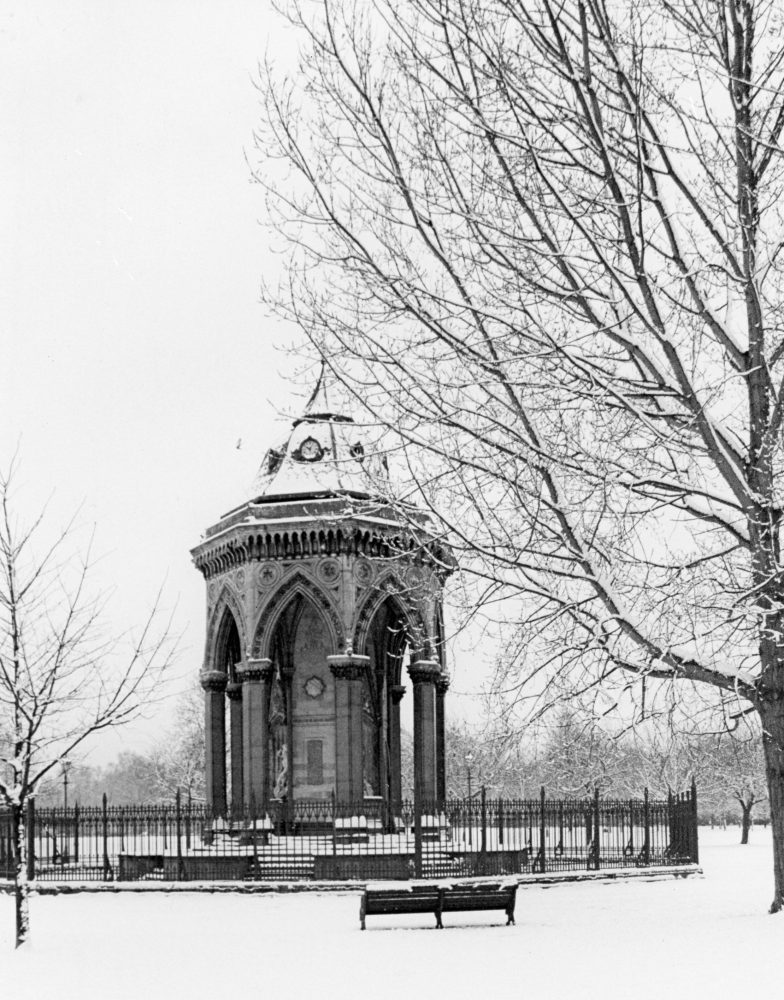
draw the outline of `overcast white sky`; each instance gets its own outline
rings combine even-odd
[[[204,586],[188,555],[204,528],[245,497],[265,449],[285,426],[275,416],[292,401],[293,387],[279,376],[290,363],[273,348],[291,336],[258,305],[259,277],[278,262],[266,249],[261,191],[251,183],[243,151],[250,148],[258,101],[251,81],[275,24],[274,48],[285,55],[287,36],[267,0],[27,0],[0,2],[0,234],[0,461],[4,466],[21,439],[23,497],[29,505],[53,492],[52,513],[63,519],[84,502],[81,521],[96,524],[100,579],[115,590],[110,613],[119,631],[140,620],[164,579],[168,604],[178,603],[176,621],[185,634],[181,668],[197,672],[202,656]],[[129,731],[125,746],[139,738]]]

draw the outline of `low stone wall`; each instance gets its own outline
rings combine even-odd
[[[473,876],[477,875],[486,876],[526,874],[530,869],[530,861],[528,849],[517,850],[480,852],[468,852],[458,855],[453,855],[454,859],[460,863],[459,876]]]
[[[406,855],[377,854],[377,855],[341,856],[315,856],[314,861],[314,878],[321,879],[353,880],[358,879],[407,879],[411,877],[414,869],[414,854]]]
[[[249,877],[252,861],[252,857],[244,855],[226,856],[208,854],[203,856],[192,856],[179,859],[174,856],[166,856],[163,860],[163,876],[165,880],[179,880],[194,881],[215,879],[220,880],[240,881]]]
[[[120,881],[132,881],[144,878],[163,867],[163,855],[138,855],[120,854],[119,859],[119,872],[118,877]]]

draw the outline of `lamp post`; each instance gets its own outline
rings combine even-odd
[[[468,798],[468,813],[467,817],[468,823],[468,841],[470,846],[472,843],[472,818],[471,813],[472,789],[471,784],[472,780],[471,769],[471,765],[473,761],[473,755],[470,751],[465,757],[467,772]]]
[[[61,762],[61,771],[63,779],[63,826],[61,840],[61,858],[63,864],[68,861],[69,848],[67,808],[68,808],[68,777],[71,764],[65,757]]]
[[[61,770],[63,781],[63,803],[64,811],[67,811],[68,805],[68,780],[71,762],[64,758],[61,762]]]

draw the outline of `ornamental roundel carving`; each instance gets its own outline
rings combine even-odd
[[[374,571],[371,563],[366,559],[358,559],[355,563],[353,569],[353,575],[357,584],[363,587],[369,586],[373,579]]]
[[[303,688],[308,697],[315,699],[321,698],[325,690],[325,684],[323,680],[316,675],[313,675],[304,683]]]
[[[258,585],[262,590],[267,590],[274,586],[282,578],[282,568],[278,563],[270,562],[264,562],[258,568],[256,572],[256,577]]]
[[[319,561],[315,568],[315,575],[320,582],[327,586],[335,586],[339,582],[340,574],[340,564],[337,559],[330,558]]]
[[[213,582],[209,584],[207,594],[208,592],[208,601],[210,605],[214,604],[217,594],[217,584]]]
[[[237,570],[234,576],[234,581],[236,586],[240,589],[244,587],[245,581],[245,570],[241,568]]]

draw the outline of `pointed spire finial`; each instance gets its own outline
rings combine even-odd
[[[315,408],[319,410],[329,409],[319,403],[316,405],[319,400],[319,395],[323,394],[323,404],[327,404],[326,391],[326,375],[327,367],[325,359],[322,358],[320,364],[320,370],[313,390],[303,410],[303,415],[308,415],[313,412]]]
[[[295,429],[300,424],[305,422],[320,421],[353,422],[351,417],[336,410],[335,405],[330,403],[328,388],[330,383],[330,369],[326,359],[322,358],[319,373],[313,390],[306,403],[301,415],[293,421],[292,425]]]

